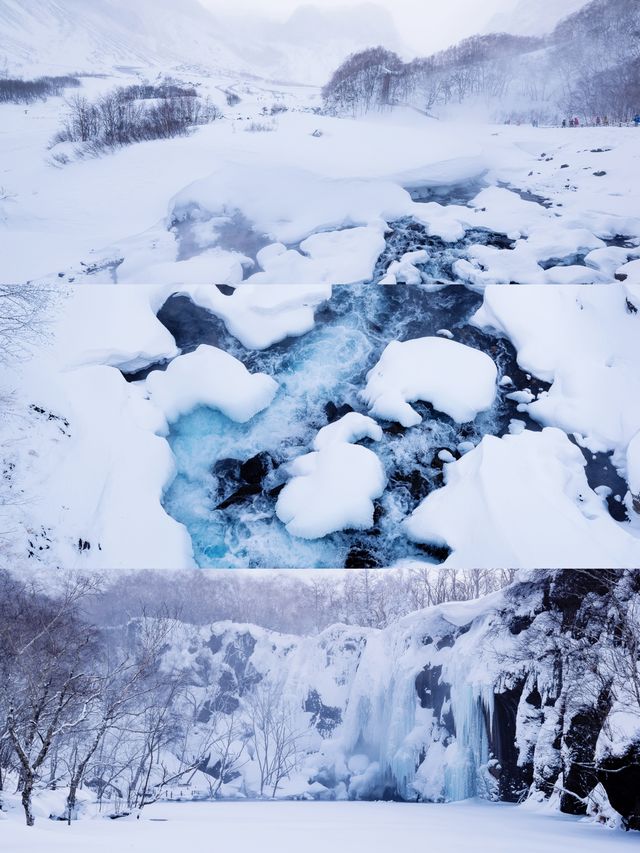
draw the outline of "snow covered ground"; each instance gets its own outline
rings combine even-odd
[[[183,138],[138,144],[98,158],[77,159],[68,143],[48,149],[66,109],[60,97],[28,106],[1,105],[0,160],[0,280],[21,281],[45,278],[56,281],[203,283],[273,282],[348,283],[373,279],[391,281],[461,280],[478,286],[486,283],[611,282],[617,274],[638,278],[640,232],[637,130],[630,128],[537,128],[436,120],[405,107],[356,119],[317,115],[321,102],[318,88],[273,83],[221,72],[202,73],[192,69],[179,75],[220,106],[225,117]],[[119,85],[140,81],[132,71],[121,70],[106,78],[83,78],[83,93],[92,98]],[[225,101],[228,89],[239,95],[242,102],[230,108]],[[51,159],[61,153],[73,160],[62,167]],[[289,109],[271,116],[273,105]]]
[[[57,305],[49,339],[41,343],[30,360],[3,367],[1,388],[10,402],[1,435],[3,470],[4,561],[28,558],[38,565],[93,568],[290,567],[388,566],[404,560],[469,567],[628,567],[640,565],[637,457],[640,294],[634,285],[491,287],[478,294],[474,288],[270,286],[244,285],[227,295],[212,287],[184,287],[180,296],[172,285],[73,287]],[[405,349],[410,340],[416,350],[409,373],[387,356]]]
[[[99,853],[108,853],[115,849],[140,853],[162,853],[178,849],[200,849],[209,847],[230,847],[238,853],[252,853],[257,849],[287,853],[325,853],[329,849],[341,852],[349,850],[386,851],[393,847],[410,850],[423,845],[449,853],[466,853],[471,850],[530,853],[575,851],[595,853],[636,849],[637,839],[630,834],[598,828],[586,821],[524,807],[470,801],[445,805],[421,805],[389,803],[230,802],[206,803],[164,803],[146,807],[139,821],[132,817],[113,821],[99,819],[82,821],[70,827],[63,823],[47,822],[45,805],[35,828],[22,826],[19,813],[0,821],[0,835],[4,849],[13,853],[80,853],[90,849]]]

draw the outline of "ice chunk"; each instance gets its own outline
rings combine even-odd
[[[363,397],[373,416],[398,422],[406,428],[421,423],[421,417],[409,404],[419,400],[431,403],[437,410],[445,413],[460,423],[471,421],[481,412],[490,409],[496,394],[497,369],[492,359],[483,352],[447,339],[436,337],[428,337],[401,342],[394,341],[387,346],[379,362],[369,373]]]
[[[234,421],[244,423],[270,405],[278,389],[277,383],[265,374],[250,374],[241,362],[218,348],[202,345],[195,352],[180,356],[170,363],[166,371],[154,371],[147,378],[146,387],[155,405],[160,408],[170,423],[201,405],[217,409]]]

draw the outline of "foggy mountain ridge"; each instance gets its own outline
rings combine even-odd
[[[284,23],[262,16],[244,16],[215,13],[194,0],[138,0],[134,6],[121,0],[0,0],[0,24],[4,36],[0,48],[0,67],[6,66],[11,74],[27,75],[56,72],[103,72],[122,65],[162,69],[179,66],[253,75],[320,85],[347,55],[366,46],[383,42],[399,52],[406,52],[389,12],[373,3],[329,10],[313,5],[300,6]]]
[[[543,13],[541,13],[540,5],[532,0],[517,0],[516,6],[511,9],[494,14],[485,29],[485,33],[498,32],[505,32],[513,35],[530,36],[542,36],[550,34],[560,21],[578,11],[588,4],[588,0],[554,0],[553,4],[547,4]]]

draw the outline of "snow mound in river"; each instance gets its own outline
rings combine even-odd
[[[404,427],[417,426],[422,419],[409,403],[420,400],[431,403],[437,410],[445,413],[460,423],[472,421],[480,412],[488,410],[494,401],[496,392],[497,368],[492,359],[483,352],[450,340],[438,337],[429,337],[402,342],[392,341],[386,348],[379,362],[369,374],[363,397],[375,417],[399,422]]]
[[[201,405],[217,409],[235,422],[245,423],[271,404],[278,388],[277,382],[265,374],[251,374],[241,362],[218,348],[202,345],[195,352],[175,358],[165,371],[153,371],[146,380],[146,386],[154,404],[162,410],[168,422],[174,422],[181,416]]]
[[[382,436],[382,430],[373,420],[357,413],[351,413],[339,421],[320,430],[314,442],[315,451],[297,458],[289,467],[293,477],[280,494],[275,512],[292,535],[307,539],[317,539],[342,529],[366,529],[372,526],[374,510],[373,501],[381,496],[386,484],[384,469],[376,454],[366,448],[348,442],[368,437],[378,441]]]
[[[313,329],[315,322],[315,309],[332,295],[332,285],[321,284],[293,286],[287,285],[268,285],[246,284],[236,289],[231,295],[225,295],[216,288],[206,285],[186,289],[195,303],[219,316],[224,322],[229,332],[249,349],[265,349],[291,336],[300,336]]]

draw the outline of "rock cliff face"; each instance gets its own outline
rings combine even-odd
[[[449,802],[474,796],[511,802],[552,799],[564,813],[612,815],[611,806],[630,828],[640,829],[640,690],[639,662],[640,572],[530,572],[507,590],[478,601],[447,605],[416,613],[383,631],[337,625],[316,637],[285,636],[254,627],[223,623],[205,630],[180,625],[177,638],[165,654],[165,664],[182,668],[198,698],[198,723],[201,727],[233,714],[250,727],[252,698],[268,685],[277,686],[278,700],[285,703],[301,737],[298,769],[279,792],[283,796]],[[251,759],[221,795],[255,795]]]

